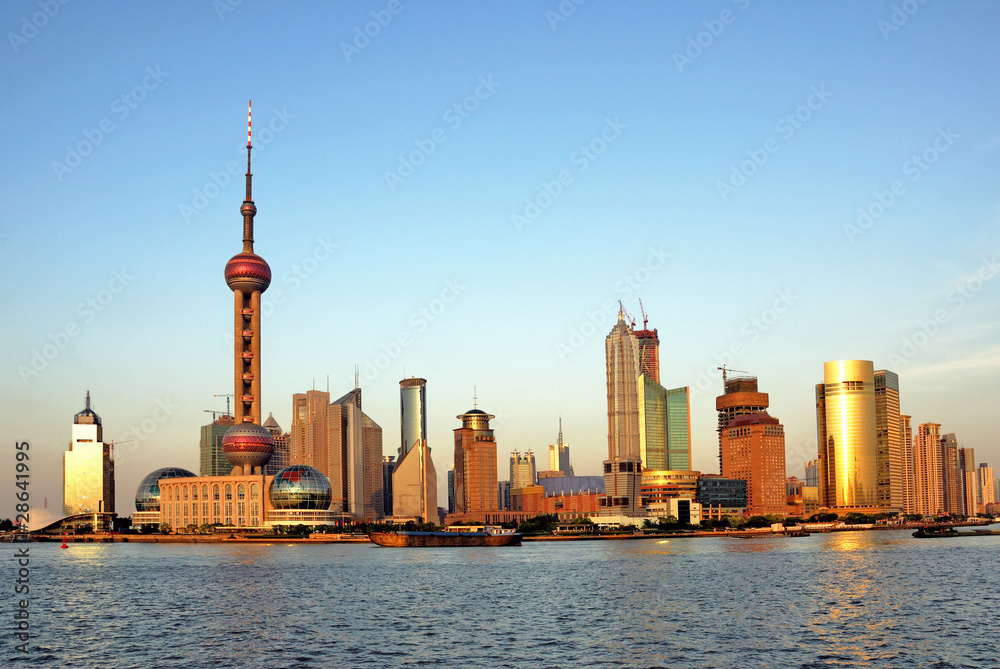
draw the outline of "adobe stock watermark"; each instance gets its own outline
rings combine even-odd
[[[581,349],[589,339],[598,334],[603,335],[612,328],[619,312],[619,302],[615,299],[610,298],[603,301],[599,308],[587,312],[585,319],[570,328],[569,334],[565,341],[555,342],[555,350],[561,361],[565,362],[569,357]],[[648,254],[643,263],[617,281],[613,288],[620,300],[627,300],[634,296],[641,287],[650,281],[653,275],[665,267],[670,257],[662,247],[650,247]]]
[[[25,45],[38,34],[40,30],[47,26],[50,20],[58,14],[62,6],[68,4],[70,0],[40,0],[37,4],[41,11],[33,13],[30,18],[26,16],[22,17],[21,27],[18,33],[8,32],[7,36],[15,55],[19,52],[20,48]]]
[[[112,117],[108,116],[97,122],[95,128],[82,130],[83,139],[72,145],[66,145],[63,162],[53,161],[51,165],[58,182],[62,182],[66,174],[71,173],[82,164],[84,158],[91,154],[109,136],[115,131],[116,127]],[[158,88],[169,73],[161,71],[158,64],[155,68],[148,65],[145,69],[145,74],[138,85],[114,99],[110,105],[110,111],[119,121],[123,121],[145,100],[149,93]]]
[[[135,277],[129,274],[127,269],[123,267],[120,271],[114,271],[111,278],[106,285],[95,294],[80,302],[75,310],[80,319],[67,321],[61,329],[48,334],[48,342],[37,348],[32,349],[28,364],[18,364],[17,371],[23,384],[27,385],[32,378],[37,376],[49,366],[69,344],[71,340],[78,336],[86,325],[92,322],[112,304],[116,296],[125,290],[125,289]]]
[[[745,354],[747,346],[756,342],[776,325],[783,314],[787,313],[791,307],[800,297],[789,288],[776,290],[774,297],[769,306],[747,320],[739,328],[739,337],[733,340],[729,346],[715,354],[712,362],[697,372],[695,386],[695,392],[700,393],[708,390],[712,384],[718,380],[718,367],[731,367],[736,360]]]
[[[189,223],[193,217],[198,215],[231,184],[234,178],[245,174],[245,163],[238,158],[227,162],[222,170],[208,172],[209,179],[199,188],[194,188],[191,203],[179,203],[179,213],[185,224]],[[255,157],[274,141],[277,135],[288,127],[288,122],[296,117],[284,108],[280,109],[274,108],[266,126],[255,131],[253,148],[251,150],[251,159]]]
[[[30,561],[30,541],[19,545],[13,556],[16,561],[16,575],[13,591],[17,597],[13,619],[15,623],[13,632],[15,651],[26,655],[30,652],[28,643],[31,637],[30,610],[31,606],[30,587],[31,578]],[[14,441],[14,465],[11,469],[14,473],[15,499],[15,514],[14,521],[22,538],[26,538],[30,516],[30,443],[26,441]]]
[[[855,239],[871,229],[876,222],[881,219],[907,190],[903,180],[897,179],[891,182],[885,190],[876,190],[873,194],[873,198],[866,206],[857,208],[858,215],[854,223],[844,223],[843,229],[848,241],[853,244]],[[903,163],[901,169],[903,176],[908,176],[911,183],[917,182],[954,144],[961,136],[954,132],[950,126],[946,129],[938,128],[938,134],[929,146]]]
[[[703,55],[706,49],[710,48],[724,32],[727,26],[731,25],[735,22],[738,15],[729,9],[723,9],[718,17],[703,21],[704,29],[693,35],[687,37],[686,46],[682,52],[674,50],[672,57],[678,72],[683,73],[685,68]],[[733,4],[737,6],[741,11],[745,11],[750,5],[750,0],[732,0]]]
[[[411,314],[407,322],[407,327],[400,330],[394,338],[380,345],[381,351],[364,362],[361,371],[361,378],[368,383],[374,382],[413,342],[447,311],[468,288],[460,282],[459,277],[447,280],[437,296]]]
[[[896,32],[909,21],[910,17],[917,13],[921,6],[926,4],[927,0],[905,0],[898,5],[893,4],[891,13],[888,21],[881,19],[876,24],[884,40],[888,41],[889,37],[892,33]]]
[[[328,236],[324,238],[317,238],[313,247],[304,257],[280,274],[280,284],[275,279],[261,297],[261,319],[268,319],[274,314],[278,307],[285,304],[290,296],[315,275],[324,264],[331,259],[340,246]],[[230,328],[222,336],[222,340],[228,349],[233,349],[235,333]]]
[[[415,173],[427,160],[449,137],[447,131],[442,127],[437,127],[423,139],[414,140],[415,149],[406,155],[399,155],[396,171],[385,171],[384,177],[390,191],[395,192],[398,186]],[[489,99],[501,84],[493,80],[493,75],[479,76],[477,85],[472,93],[445,110],[441,118],[451,131],[455,131],[479,108],[481,103]]]
[[[602,155],[606,152],[609,146],[617,140],[628,126],[620,121],[619,116],[613,119],[607,118],[601,131],[588,142],[578,147],[569,157],[569,163],[576,170],[561,169],[551,181],[543,180],[536,194],[525,199],[525,208],[520,212],[514,212],[509,216],[516,232],[521,233],[525,227],[534,223],[565,191],[575,181],[576,175],[584,172]]]
[[[114,443],[130,443],[127,448],[116,447],[114,455],[116,465],[119,466],[126,461],[128,455],[136,452],[140,446],[158,432],[161,427],[180,409],[180,405],[174,404],[168,396],[167,398],[157,398],[154,405],[143,419],[125,429]]]
[[[578,7],[584,4],[587,0],[561,0],[555,10],[546,10],[545,17],[549,25],[551,30],[555,31],[561,23],[567,21],[569,17],[575,13]]]
[[[746,150],[748,158],[738,165],[732,164],[729,178],[725,181],[717,181],[716,187],[723,202],[727,201],[729,197],[742,187],[767,163],[771,156],[780,150],[780,142],[771,136],[764,141],[760,147]],[[810,87],[810,93],[803,104],[778,119],[773,126],[784,142],[791,139],[799,129],[813,117],[814,113],[821,109],[833,95],[821,84],[818,88],[814,86]]]
[[[243,0],[213,0],[212,6],[221,22],[225,20],[227,14],[236,10],[234,9],[242,4]]]
[[[902,338],[899,347],[887,355],[890,367],[897,370],[909,362],[941,332],[942,328],[980,292],[988,282],[1000,273],[1000,251],[996,251],[989,257],[982,257],[982,262],[978,269],[963,280],[947,294],[945,300],[950,307],[937,309],[931,317],[920,321],[916,329],[909,335]]]
[[[349,43],[342,41],[339,46],[343,55],[348,63],[370,45],[372,40],[378,37],[384,29],[388,27],[395,16],[401,13],[404,8],[401,0],[389,0],[383,9],[370,11],[373,21],[368,21],[363,26],[355,26],[353,40]]]

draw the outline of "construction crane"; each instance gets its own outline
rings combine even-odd
[[[213,417],[213,423],[216,422],[217,418],[217,414],[221,413],[223,413],[216,410],[203,410],[204,412],[211,413]]]
[[[112,441],[107,444],[111,447],[110,452],[110,456],[113,461],[114,458],[114,448],[117,444],[121,444],[133,442],[135,440],[125,440],[123,441]]]
[[[619,300],[620,310],[628,320],[630,323],[630,327],[634,330],[636,320],[630,316],[630,315],[624,307],[622,302],[623,301]]]
[[[230,398],[237,396],[234,394],[216,394],[215,397],[226,397],[227,407],[225,415],[229,416],[232,415],[230,409]]]
[[[647,330],[648,318],[644,311],[644,310],[640,297],[639,301],[640,311],[642,316],[643,322],[643,330]]]
[[[729,369],[724,365],[716,369],[721,370],[723,374],[723,380],[725,384],[727,377],[727,372],[733,372],[745,374],[749,374],[750,373],[742,370]]]

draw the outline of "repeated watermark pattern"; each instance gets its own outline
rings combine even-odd
[[[65,147],[65,156],[62,162],[52,161],[52,169],[58,181],[62,182],[65,176],[73,171],[82,164],[84,158],[93,153],[116,128],[115,123],[110,115],[97,122],[93,128],[86,128],[82,131],[83,139]],[[120,121],[124,121],[145,100],[149,93],[158,88],[169,73],[162,71],[159,65],[154,67],[146,66],[144,75],[139,84],[114,99],[110,105],[110,112]]]
[[[60,330],[48,333],[48,342],[31,350],[29,362],[18,365],[17,370],[23,384],[27,385],[32,378],[37,376],[49,366],[69,344],[71,340],[80,335],[84,327],[92,322],[105,311],[135,278],[124,268],[114,271],[108,283],[95,294],[80,302],[75,310],[80,319],[69,320]]]
[[[207,181],[199,188],[194,188],[191,203],[179,203],[179,214],[185,223],[189,223],[192,217],[198,215],[233,182],[233,178],[244,173],[245,166],[241,160],[235,159],[227,162],[223,169],[209,172]],[[255,144],[251,150],[251,158],[255,157],[274,141],[275,137],[288,127],[288,122],[296,117],[284,108],[280,109],[274,108],[271,117],[265,127],[259,129],[255,132],[254,139]]]
[[[373,383],[410,345],[436,321],[457,301],[458,297],[467,291],[467,286],[463,285],[457,276],[450,280],[446,280],[443,287],[437,296],[430,300],[426,305],[422,305],[411,314],[407,322],[407,326],[399,331],[395,337],[380,346],[380,352],[369,358],[361,366],[360,375],[364,382]]]
[[[873,194],[873,198],[866,206],[857,208],[857,217],[854,223],[845,223],[843,229],[848,241],[853,244],[855,239],[871,229],[876,222],[881,219],[907,190],[905,182],[901,179],[895,179],[883,190],[876,190]],[[948,151],[961,136],[949,127],[945,129],[938,129],[938,134],[930,145],[917,154],[913,155],[900,166],[902,174],[908,177],[911,183],[917,182],[940,158],[942,154]]]
[[[515,212],[510,215],[510,219],[516,231],[520,234],[525,227],[534,223],[565,191],[575,180],[577,174],[585,172],[600,156],[606,152],[610,144],[614,143],[628,126],[620,121],[618,116],[614,120],[607,118],[601,131],[585,144],[579,146],[569,157],[569,163],[576,170],[561,169],[551,181],[543,180],[536,194],[525,199],[525,208],[520,212]]]
[[[47,26],[51,20],[58,14],[62,6],[68,4],[70,0],[39,0],[37,5],[41,10],[33,13],[30,17],[26,16],[22,17],[20,29],[17,33],[11,31],[7,33],[8,40],[15,54],[19,53],[20,49],[38,34],[40,30]]]
[[[343,55],[348,63],[370,45],[373,39],[377,38],[390,24],[395,16],[401,13],[405,7],[400,0],[389,0],[383,9],[370,11],[373,21],[368,21],[362,26],[355,26],[353,37],[350,43],[342,41],[339,46]]]
[[[899,347],[887,355],[889,365],[897,370],[914,359],[924,347],[941,332],[942,328],[978,294],[988,282],[1000,273],[1000,251],[996,251],[989,257],[983,257],[981,265],[974,272],[958,283],[944,298],[948,308],[939,308],[928,318],[921,320],[911,334],[902,338]]]
[[[688,35],[684,51],[674,51],[672,55],[673,61],[679,72],[683,73],[685,68],[703,55],[706,49],[710,48],[725,31],[727,26],[731,25],[735,22],[738,15],[728,8],[720,12],[717,18],[708,19],[702,22],[704,29],[693,35]],[[750,5],[750,0],[732,0],[733,4],[737,5],[741,11],[745,11]]]
[[[395,192],[397,187],[416,172],[449,136],[444,127],[437,127],[428,134],[426,138],[414,140],[415,149],[407,154],[399,156],[396,171],[385,170],[384,176],[389,190]],[[479,76],[477,85],[472,93],[446,109],[442,116],[442,120],[452,131],[456,130],[480,107],[481,103],[489,99],[501,84],[493,79],[493,75]]]
[[[729,178],[725,181],[717,181],[716,188],[723,202],[727,201],[729,197],[746,184],[769,160],[772,155],[777,153],[781,147],[779,140],[769,136],[760,146],[746,150],[748,158],[738,165],[732,164]],[[774,128],[784,142],[791,139],[799,129],[812,118],[815,112],[821,109],[833,95],[822,83],[819,87],[812,86],[805,102],[792,111],[779,118],[774,124]]]
[[[876,24],[884,40],[887,41],[892,33],[899,31],[920,8],[922,5],[926,4],[927,0],[905,0],[898,5],[892,4],[892,11],[888,20],[880,19]]]
[[[560,24],[568,20],[576,11],[578,7],[584,4],[587,0],[561,0],[555,10],[546,10],[545,17],[551,30],[555,31]]]
[[[771,330],[800,297],[789,288],[777,290],[771,304],[743,323],[738,330],[740,336],[732,341],[729,346],[715,354],[712,362],[698,371],[694,388],[697,394],[708,390],[718,377],[718,367],[730,367],[746,352],[748,344],[752,344],[759,340],[763,334]]]
[[[588,311],[581,322],[571,327],[566,340],[555,343],[555,350],[561,361],[565,361],[584,346],[589,339],[596,335],[607,331],[608,327],[614,324],[620,308],[619,301],[609,298],[601,303],[600,307]],[[665,266],[670,257],[662,247],[649,247],[649,252],[643,263],[617,281],[613,287],[615,295],[621,300],[627,300],[634,296],[643,285],[650,281],[653,275]]]
[[[115,446],[115,460],[116,466],[120,466],[127,458],[128,454],[136,452],[140,446],[158,432],[161,426],[165,423],[181,408],[176,404],[175,405],[169,397],[156,399],[155,404],[144,418],[124,430],[119,438],[113,442],[117,444],[129,443],[128,449]]]

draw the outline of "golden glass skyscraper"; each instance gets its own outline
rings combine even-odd
[[[114,463],[111,444],[103,443],[103,428],[101,418],[91,408],[90,395],[88,390],[85,409],[75,415],[72,430],[72,441],[63,458],[64,472],[64,497],[63,512],[67,515],[115,511]]]
[[[820,505],[832,510],[876,508],[878,503],[877,452],[874,369],[872,361],[852,360],[824,362],[824,382],[816,386],[817,434],[819,465]]]

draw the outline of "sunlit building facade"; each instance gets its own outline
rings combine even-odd
[[[717,429],[719,441],[719,464],[721,473],[722,461],[722,437],[723,431],[736,416],[765,412],[769,404],[768,394],[759,392],[757,377],[753,376],[740,375],[736,376],[724,374],[724,394],[716,397],[716,408],[718,416]]]
[[[401,398],[400,411],[401,438],[397,461],[401,461],[417,441],[427,440],[426,395],[426,379],[411,377],[400,381],[400,394]]]
[[[362,392],[360,388],[355,388],[329,405],[327,409],[327,422],[329,433],[330,480],[333,493],[333,508],[357,518],[373,521],[385,516],[382,488],[382,428],[362,411]]]
[[[750,515],[775,514],[785,514],[787,510],[784,431],[780,421],[764,412],[738,416],[732,420],[722,434],[722,476],[731,479],[741,479],[747,481],[747,494],[746,513]]]
[[[824,363],[824,382],[816,386],[817,432],[820,500],[821,505],[836,513],[855,509],[873,511],[878,507],[877,452],[874,369],[872,361],[843,360]]]
[[[923,423],[918,426],[914,439],[913,502],[914,514],[933,515],[944,511],[944,499],[940,436],[940,424],[932,423]]]
[[[330,394],[324,391],[310,390],[304,393],[292,394],[292,422],[289,439],[289,452],[290,464],[299,464],[317,468],[327,476],[331,476],[330,465],[328,411],[330,400]]]
[[[559,420],[559,432],[556,444],[549,444],[549,471],[556,471],[561,472],[565,476],[573,476],[574,474],[570,459],[569,445],[564,443],[561,417]]]
[[[497,511],[497,447],[493,431],[488,424],[495,416],[475,408],[456,417],[462,421],[462,426],[454,430],[455,513],[459,515]]]
[[[72,427],[72,440],[67,451],[63,455],[64,500],[63,513],[67,515],[90,513],[115,513],[115,473],[112,445],[103,442],[103,429],[101,417],[91,409],[89,390],[86,395],[85,409],[75,415]]]
[[[425,522],[437,522],[437,476],[426,437],[427,426],[426,415],[426,379],[411,377],[400,382],[401,439],[398,457],[393,474],[393,518],[418,518]],[[494,456],[494,477],[495,473],[495,460]]]
[[[954,433],[949,433],[941,436],[942,482],[944,497],[944,512],[953,515],[964,515],[966,512],[964,504],[964,490],[965,478],[959,460],[959,454],[960,448]]]
[[[618,320],[606,339],[606,361],[608,416],[608,439],[609,457],[604,462],[605,494],[600,503],[602,515],[635,515],[641,510],[641,484],[642,470],[639,419],[640,356],[638,340],[629,324],[625,321],[624,312],[620,310]]]
[[[903,505],[902,509],[906,514],[915,513],[914,468],[914,449],[911,416],[907,415],[900,415],[900,436],[902,471],[902,485]]]
[[[904,487],[906,482],[904,456],[902,444],[899,386],[898,375],[888,370],[876,370],[874,374],[877,457],[877,503],[880,508],[890,511],[903,511],[905,507],[905,498]]]
[[[536,480],[536,468],[534,455],[530,450],[522,454],[515,450],[511,453],[510,460],[510,476],[509,480],[512,487],[517,488],[527,487],[535,484]]]
[[[234,417],[227,415],[221,415],[211,423],[201,427],[199,447],[200,459],[200,467],[199,472],[201,476],[220,476],[229,474],[232,467],[226,459],[222,449],[222,441],[228,429],[235,424]]]

